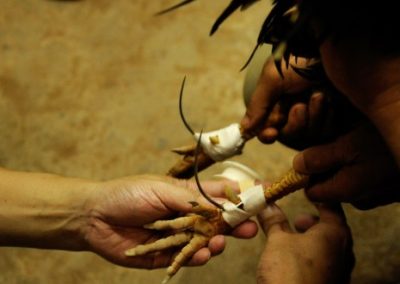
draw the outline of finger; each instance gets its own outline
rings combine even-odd
[[[288,139],[292,139],[295,137],[305,133],[306,132],[308,117],[308,113],[306,104],[302,103],[298,103],[294,105],[293,105],[289,112],[288,116],[288,120],[285,126],[281,129],[280,134],[280,139],[284,139],[282,140]]]
[[[278,129],[277,129],[273,127],[269,127],[264,129],[259,133],[258,137],[259,141],[265,144],[270,144],[274,142],[275,142],[278,137],[279,133]]]
[[[244,117],[241,122],[241,124],[244,134],[251,134],[259,125],[264,118],[269,115],[273,107],[277,101],[282,90],[280,89],[281,79],[274,65],[273,60],[269,59],[264,66],[263,71],[258,81],[254,92],[251,98]]]
[[[222,235],[216,235],[210,239],[208,246],[209,251],[210,251],[212,256],[215,256],[223,252],[225,248],[225,237]]]
[[[336,168],[341,165],[344,164],[347,159],[346,155],[347,151],[345,147],[341,147],[340,142],[334,142],[332,143],[311,147],[301,152],[294,157],[293,162],[293,168],[297,171],[301,173],[308,174],[312,174],[325,172]]]
[[[321,92],[315,92],[311,97],[309,102],[308,109],[308,121],[309,133],[311,134],[318,135],[321,133],[319,133],[323,124],[324,119],[325,99],[324,94]]]
[[[275,104],[271,112],[268,116],[261,131],[260,131],[258,135],[258,139],[263,143],[268,144],[275,142],[277,138],[279,133],[279,129],[283,126],[286,120],[285,114],[284,114],[280,103],[276,103],[278,104]]]
[[[196,252],[192,257],[185,265],[186,266],[198,266],[206,264],[210,259],[211,257],[211,253],[209,249],[207,248],[202,248]]]
[[[196,266],[203,265],[208,262],[209,259],[213,256],[215,256],[223,252],[225,248],[225,237],[222,235],[218,235],[213,237],[212,237],[209,242],[208,247],[203,248],[197,251],[188,262],[186,265],[189,266]]]
[[[324,174],[314,175],[310,178],[309,186],[307,187],[305,192],[307,197],[313,201],[318,202],[351,202],[357,199],[357,198],[365,189],[368,185],[364,184],[363,176],[370,171],[365,167],[356,167],[347,166],[349,167],[344,167],[334,172],[328,172]]]
[[[259,214],[258,217],[259,222],[265,234],[266,236],[275,232],[282,231],[291,232],[291,231],[287,218],[279,207],[275,205],[270,205]]]
[[[235,228],[233,230],[231,233],[231,235],[237,238],[244,239],[248,239],[252,238],[256,236],[258,231],[258,227],[256,223],[253,221],[249,220],[247,221],[246,221]]]
[[[346,222],[346,218],[343,210],[340,204],[341,203],[318,203],[320,204],[316,204],[316,207],[319,212],[320,219],[320,223],[325,223],[333,225],[342,226],[347,223]]]
[[[298,216],[297,216],[294,222],[294,226],[297,231],[302,233],[307,231],[307,230],[319,222],[319,217],[311,214],[307,214],[305,213]]]
[[[264,124],[264,128],[272,127],[275,128],[279,129],[285,123],[286,119],[286,114],[285,114],[280,102],[279,102],[274,105],[272,110]]]

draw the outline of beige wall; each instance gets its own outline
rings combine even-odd
[[[0,0],[0,165],[12,169],[28,171],[41,171],[97,179],[106,179],[135,174],[148,173],[163,174],[176,159],[168,149],[189,142],[190,138],[179,119],[177,101],[180,84],[184,75],[188,76],[184,106],[187,118],[195,129],[213,129],[239,120],[244,111],[242,100],[242,89],[244,74],[239,71],[252,49],[265,13],[270,9],[267,0],[243,13],[236,13],[212,39],[207,36],[213,21],[228,1],[198,1],[187,7],[162,17],[152,17],[153,13],[175,1],[115,0],[52,1],[44,0]],[[0,248],[0,283],[159,283],[165,271],[142,271],[116,267],[89,253],[72,253],[13,248]],[[362,214],[352,209],[347,209],[354,233],[356,251],[359,258],[354,283],[392,283],[400,278],[396,268],[400,262],[398,205]],[[251,241],[229,240],[226,251],[206,266],[182,270],[171,283],[253,283],[259,252],[262,248],[263,238],[259,236]],[[289,167],[294,152],[279,145],[263,146],[253,140],[238,160],[265,174],[266,179],[274,180]],[[300,192],[283,201],[284,207],[290,216],[310,208]],[[216,168],[203,173],[202,178],[210,176]]]

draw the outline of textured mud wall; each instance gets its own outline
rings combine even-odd
[[[177,96],[183,75],[188,76],[185,100],[185,113],[193,127],[211,130],[239,120],[244,111],[242,100],[242,89],[244,74],[238,71],[247,58],[255,42],[259,28],[270,4],[266,0],[244,13],[236,13],[211,40],[208,33],[213,21],[228,1],[199,1],[177,12],[161,17],[152,17],[153,13],[175,1],[113,0],[52,1],[42,0],[0,0],[0,165],[14,170],[50,172],[58,174],[96,179],[108,179],[122,176],[146,173],[163,174],[176,159],[168,149],[191,141],[180,121],[177,106]],[[15,248],[0,248],[0,283],[159,283],[165,271],[144,271],[117,267],[90,253],[74,253]],[[395,283],[400,281],[400,276],[396,269],[400,263],[398,206],[391,206],[366,213],[348,209],[350,223],[354,231],[355,247],[359,260],[354,275],[354,283]],[[204,267],[185,269],[170,283],[254,283],[259,253],[264,239],[261,235],[250,241],[229,240],[227,250]],[[273,181],[288,168],[294,152],[280,145],[264,146],[252,141],[247,147],[243,156],[236,159],[254,168]],[[300,192],[285,199],[283,206],[290,216],[310,208]],[[216,169],[202,173],[202,178],[210,176]]]

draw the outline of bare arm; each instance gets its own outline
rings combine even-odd
[[[336,87],[348,97],[375,125],[382,135],[397,162],[400,166],[400,146],[399,142],[400,136],[400,56],[381,54],[373,50],[368,49],[368,43],[363,39],[357,39],[335,42],[328,40],[320,47],[321,55],[325,70],[328,76]]]
[[[85,203],[89,194],[94,187],[92,182],[85,180],[60,177],[56,175],[16,172],[0,169],[0,246],[21,246],[41,248],[52,248],[72,250],[82,250],[84,246],[81,229],[85,221]]]
[[[160,236],[151,230],[143,228],[144,224],[169,217],[179,212],[190,213],[193,207],[189,202],[198,199],[195,183],[157,176],[134,176],[101,182],[57,176],[49,174],[18,172],[0,169],[0,246],[14,246],[77,251],[80,250],[91,251],[116,264],[129,267],[142,268],[155,268],[168,266],[175,251],[169,250],[156,255],[131,258],[123,254],[127,249],[151,240],[157,240]],[[206,263],[212,255],[220,253],[224,248],[224,236],[216,236],[210,240],[209,246],[198,251],[187,264],[192,265],[200,265]],[[257,228],[253,221],[237,227],[231,234],[241,238],[253,237],[257,233]],[[222,196],[227,182],[203,182],[204,189],[212,196]]]

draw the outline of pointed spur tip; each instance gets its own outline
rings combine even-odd
[[[161,283],[162,284],[166,284],[168,281],[169,283],[169,281],[171,278],[171,276],[167,275],[163,280]]]
[[[129,249],[124,252],[125,256],[127,256],[131,257],[136,256],[136,254],[135,249]]]

